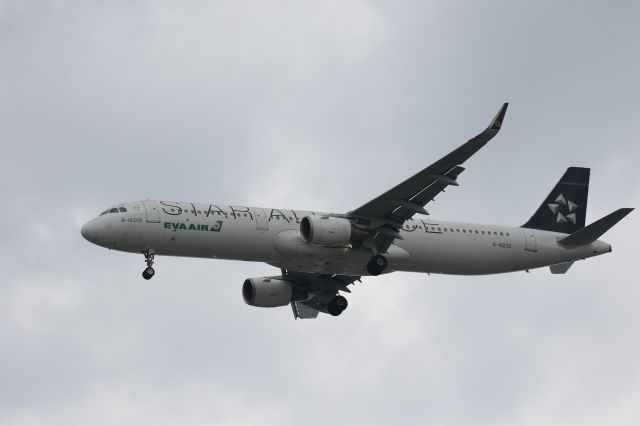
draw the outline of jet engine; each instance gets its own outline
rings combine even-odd
[[[264,307],[275,307],[284,306],[288,304],[293,300],[294,292],[290,283],[286,281],[264,277],[257,278],[249,278],[245,280],[242,289],[243,298],[246,303],[251,306]]]
[[[346,219],[327,216],[305,216],[300,223],[300,232],[302,237],[305,242],[320,245],[334,246],[339,245],[346,245],[351,241],[352,235],[352,225],[350,221]]]

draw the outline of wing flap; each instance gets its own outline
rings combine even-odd
[[[309,298],[305,300],[291,302],[291,306],[293,313],[295,319],[315,319],[319,312],[326,312],[326,305],[339,291],[350,292],[347,286],[355,282],[360,280],[360,276],[336,275],[321,274],[291,271],[283,271],[282,279],[287,280],[297,287],[305,291],[309,294]]]
[[[319,315],[319,311],[306,305],[302,302],[291,302],[291,305],[295,319],[314,319]]]

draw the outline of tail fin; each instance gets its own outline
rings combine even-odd
[[[616,224],[633,210],[633,208],[621,208],[583,228],[560,240],[559,243],[569,245],[576,245],[589,244],[595,241],[607,231]]]
[[[565,173],[531,218],[521,227],[571,234],[585,226],[585,222],[590,172],[590,168],[570,167]]]

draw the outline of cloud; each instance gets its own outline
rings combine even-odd
[[[492,2],[484,4],[420,2],[392,5],[374,1],[302,3],[202,2],[4,2],[0,3],[0,167],[5,205],[0,209],[0,423],[10,425],[66,424],[325,424],[330,421],[351,424],[603,424],[633,424],[638,415],[640,380],[634,365],[640,354],[637,326],[640,297],[632,272],[638,223],[634,213],[607,234],[614,253],[574,265],[565,276],[553,276],[545,270],[485,277],[459,277],[400,273],[366,280],[353,289],[349,309],[339,319],[323,316],[316,321],[294,321],[288,308],[270,310],[247,307],[239,291],[245,277],[273,274],[270,265],[178,258],[158,258],[156,278],[142,281],[143,257],[105,250],[87,243],[79,234],[80,225],[116,201],[153,198],[343,211],[355,208],[424,167],[484,128],[502,102],[512,101],[502,133],[469,162],[458,187],[441,194],[428,210],[437,218],[518,225],[525,222],[569,165],[593,167],[588,222],[620,206],[638,206],[638,99],[635,6]]]

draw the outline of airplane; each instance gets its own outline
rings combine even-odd
[[[263,262],[281,269],[280,275],[244,279],[241,296],[248,305],[259,307],[277,307],[290,305],[295,319],[316,318],[320,312],[338,316],[348,307],[348,300],[340,293],[350,293],[348,286],[361,281],[361,277],[403,271],[439,274],[474,275],[505,273],[549,266],[552,274],[564,274],[575,261],[611,252],[611,245],[598,239],[608,230],[634,209],[621,208],[585,227],[590,168],[569,167],[547,197],[527,222],[519,227],[456,222],[431,219],[424,207],[449,186],[458,186],[458,176],[465,170],[461,165],[500,132],[508,106],[506,102],[486,129],[450,153],[374,199],[347,213],[326,213],[314,211],[148,200],[121,203],[109,208],[81,227],[81,235],[90,242],[106,248],[145,255],[146,267],[141,275],[147,280],[153,277],[155,256],[178,256]]]

